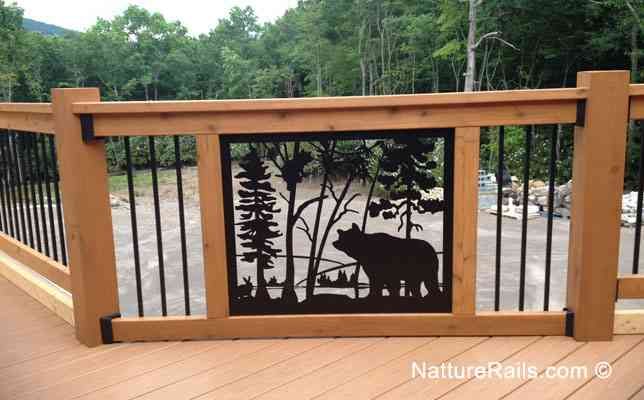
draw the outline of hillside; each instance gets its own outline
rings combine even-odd
[[[23,18],[23,26],[25,30],[40,33],[44,35],[57,36],[62,36],[66,34],[73,33],[74,31],[50,24],[26,18]]]

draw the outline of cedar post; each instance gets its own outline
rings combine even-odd
[[[202,232],[207,314],[208,318],[224,318],[229,316],[229,300],[225,221],[224,210],[223,185],[220,141],[218,135],[198,135],[197,140],[198,168],[201,211]]]
[[[60,181],[65,217],[65,227],[69,257],[76,336],[81,343],[91,347],[96,346],[102,343],[99,318],[119,311],[115,256],[104,140],[95,140],[85,143],[82,138],[80,117],[71,112],[72,104],[76,102],[100,101],[100,91],[94,87],[84,89],[52,89],[52,104],[55,122],[56,142],[58,156]]]
[[[621,201],[623,189],[629,95],[629,71],[608,71],[604,72],[580,72],[577,76],[577,86],[588,88],[588,96],[584,107],[580,105],[579,119],[574,134],[573,180],[567,291],[567,309],[574,313],[573,336],[578,340],[589,341],[608,340],[612,339],[613,329],[619,252]]]
[[[476,280],[477,258],[477,228],[478,206],[478,179],[479,161],[480,127],[464,127],[455,129],[454,152],[453,218],[453,230],[454,234],[453,247],[453,284],[452,313],[457,314],[474,314],[476,310]]]

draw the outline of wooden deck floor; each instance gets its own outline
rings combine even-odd
[[[0,399],[256,399],[434,399],[529,399],[644,399],[644,336],[618,336],[613,342],[579,343],[564,337],[490,337],[290,339],[204,341],[118,344],[88,350],[74,339],[72,328],[4,279],[0,278],[0,314],[3,320],[0,331]],[[613,363],[613,375],[607,380],[592,377],[575,379],[449,379],[437,380],[413,378],[411,365],[414,361],[431,365],[450,363],[455,366],[475,366],[497,361],[506,366],[524,363],[542,370],[549,366],[594,366],[599,360]]]

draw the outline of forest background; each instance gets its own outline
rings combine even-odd
[[[227,18],[214,21],[210,33],[193,37],[180,21],[168,21],[163,16],[133,5],[112,20],[99,19],[87,32],[53,30],[53,35],[33,31],[33,20],[25,24],[21,7],[0,0],[0,102],[49,102],[51,87],[100,87],[103,101],[274,98],[326,96],[377,95],[574,87],[578,70],[630,69],[632,82],[642,82],[644,75],[641,65],[644,43],[644,0],[443,0],[421,1],[387,0],[302,0],[274,22],[260,24],[252,8],[232,8]],[[507,127],[505,145],[507,167],[512,175],[521,175],[525,135],[522,127]],[[532,176],[542,180],[547,176],[550,129],[540,126],[532,143]],[[561,126],[558,132],[558,182],[571,178],[572,126]],[[636,185],[642,132],[630,125],[626,183],[628,188]],[[481,169],[493,170],[496,164],[497,129],[489,128],[482,131]],[[136,168],[148,168],[147,139],[133,140],[133,155]],[[173,166],[174,148],[170,139],[158,138],[160,166]],[[108,143],[109,168],[116,173],[124,167],[123,152],[118,150],[119,141]],[[181,143],[185,163],[195,163],[194,139],[185,136]]]

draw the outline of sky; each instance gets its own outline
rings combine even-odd
[[[139,5],[153,12],[160,12],[169,21],[181,21],[183,25],[187,27],[191,35],[197,35],[208,32],[215,27],[218,19],[226,17],[230,9],[236,6],[243,7],[252,6],[260,22],[270,22],[283,15],[286,9],[297,6],[297,0],[159,0],[12,0],[25,10],[25,17],[69,29],[83,31],[92,26],[98,17],[109,19],[121,13],[130,5]]]

